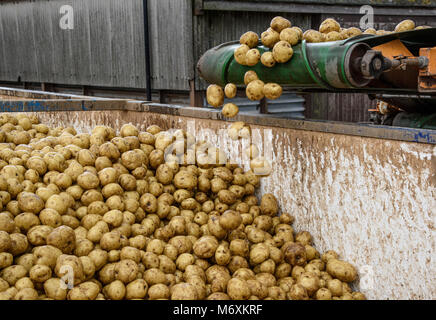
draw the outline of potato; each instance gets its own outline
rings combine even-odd
[[[301,39],[300,38],[300,31],[294,28],[284,28],[280,33],[280,40],[288,42],[291,46],[297,45]]]
[[[245,64],[245,65],[250,66],[254,66],[260,61],[261,57],[261,55],[258,49],[251,49],[246,53]]]
[[[146,156],[143,152],[142,150],[136,149],[135,150],[131,150],[123,153],[121,156],[121,162],[123,166],[130,170],[133,170],[141,166],[145,163],[146,163]]]
[[[336,259],[338,258],[338,254],[334,251],[333,250],[329,250],[322,254],[321,258],[324,263],[326,263],[331,259]]]
[[[251,296],[251,292],[249,287],[246,281],[238,278],[234,278],[230,279],[227,285],[227,293],[230,298],[234,300],[246,300]]]
[[[213,292],[215,293],[211,293],[206,299],[207,300],[230,300],[230,298],[226,293],[220,292]]]
[[[340,32],[340,25],[335,19],[329,18],[322,22],[319,28],[319,32],[327,34],[333,31],[338,32]]]
[[[253,101],[260,100],[264,97],[264,82],[260,80],[254,80],[250,82],[249,82],[246,88],[246,94],[249,99]]]
[[[16,295],[15,294],[14,300],[37,300],[38,298],[38,292],[33,288],[24,288],[20,290],[19,290]]]
[[[206,92],[207,102],[214,107],[219,107],[223,104],[224,100],[224,92],[222,88],[220,86],[216,85],[209,85]]]
[[[197,185],[197,177],[191,173],[187,171],[179,171],[174,177],[174,182],[173,182],[176,187],[176,188],[183,189],[191,190],[195,188]]]
[[[171,300],[196,300],[198,299],[198,295],[196,287],[194,285],[187,283],[181,283],[177,284],[171,288]]]
[[[251,82],[259,79],[255,71],[251,70],[248,70],[244,75],[244,81],[245,85],[247,85]],[[237,129],[239,123],[234,123],[235,127],[236,125],[235,129]],[[242,128],[242,125],[239,127]]]
[[[267,193],[262,196],[260,207],[261,213],[265,215],[272,216],[271,217],[276,215],[278,211],[278,206],[277,201],[274,195],[272,194]]]
[[[341,34],[345,34],[347,38],[351,38],[356,36],[362,34],[362,31],[359,29],[355,27],[350,27],[352,28],[345,29],[344,33]]]
[[[123,137],[134,136],[138,136],[139,132],[137,128],[133,125],[130,123],[123,125],[120,130],[120,135]]]
[[[258,45],[259,37],[255,32],[249,31],[245,33],[240,37],[240,44],[242,45],[246,45],[250,48],[253,48],[257,46]]]
[[[44,207],[44,202],[40,197],[33,193],[27,192],[23,192],[18,195],[17,200],[18,200],[19,208],[24,212],[28,212],[36,214],[40,212]]]
[[[46,240],[49,234],[52,232],[53,228],[49,226],[43,226],[40,225],[32,227],[28,232],[27,235],[28,240],[32,245],[37,246],[45,245],[46,244]]]
[[[104,292],[106,297],[112,300],[121,300],[125,297],[126,293],[126,288],[122,282],[118,280],[116,280],[111,283],[103,289]]]
[[[144,279],[150,287],[156,284],[162,284],[166,283],[166,277],[164,272],[156,268],[150,268],[144,272]]]
[[[51,268],[53,268],[56,266],[57,260],[62,254],[62,251],[57,248],[50,245],[47,245],[43,246],[37,247],[33,249],[33,255],[36,259],[35,264],[41,265],[45,265]],[[32,265],[33,267],[33,262]]]
[[[274,60],[279,63],[285,63],[291,59],[293,55],[293,50],[290,44],[286,41],[281,40],[275,44],[272,51]]]
[[[188,253],[181,253],[176,260],[176,265],[179,270],[183,271],[185,270],[187,266],[192,265],[195,261],[195,259],[193,255]]]
[[[95,283],[90,281],[79,284],[77,287],[75,287],[69,291],[67,297],[68,300],[95,300],[100,291],[100,287]]]
[[[269,51],[267,51],[263,53],[261,57],[261,63],[265,66],[270,68],[274,66],[275,66],[276,62],[274,59],[273,53]]]
[[[303,40],[306,40],[306,42],[311,43],[317,43],[322,42],[324,41],[323,34],[315,30],[311,29],[308,30],[303,33]]]
[[[308,300],[309,298],[306,289],[302,285],[298,284],[293,284],[288,294],[288,298],[289,298],[292,300]]]
[[[61,279],[57,278],[49,278],[44,284],[44,291],[47,297],[56,300],[65,300],[67,296],[67,288],[63,281]]]
[[[0,231],[3,231],[8,233],[12,233],[15,229],[16,226],[14,221],[12,217],[5,212],[1,212],[0,215]]]
[[[96,270],[93,260],[90,257],[86,256],[83,256],[79,257],[79,259],[82,264],[84,277],[84,280],[90,280],[94,277]]]
[[[124,259],[117,263],[116,268],[115,266],[116,279],[121,281],[126,284],[131,282],[136,279],[136,277],[138,273],[138,266],[136,262],[132,260],[128,259]]]
[[[371,34],[376,35],[376,31],[377,32],[374,28],[370,28],[366,29],[363,33],[364,34]]]
[[[241,214],[237,212],[232,210],[227,210],[221,215],[219,219],[219,223],[222,228],[226,230],[233,230],[235,229],[241,224],[242,220]]]
[[[354,281],[357,277],[357,271],[354,266],[347,262],[336,259],[329,259],[326,266],[326,270],[331,276],[340,280],[344,282],[350,282]]]
[[[29,277],[25,277],[20,279],[15,283],[15,287],[19,292],[21,289],[28,288],[34,288],[34,285],[32,281]],[[1,288],[0,291],[2,291]]]
[[[81,283],[84,279],[83,266],[79,258],[75,256],[63,254],[57,258],[55,269],[55,274],[60,278],[65,276],[67,280],[72,279],[74,285]]]
[[[9,251],[13,256],[17,256],[27,251],[29,245],[27,237],[25,235],[17,233],[12,233],[11,235],[10,233],[11,245]]]
[[[13,255],[9,253],[3,252],[1,253],[0,254],[0,269],[3,269],[8,267],[12,265],[13,261]]]
[[[209,236],[203,236],[194,243],[193,248],[194,254],[200,258],[210,258],[214,256],[219,244],[215,237]]]
[[[5,231],[0,231],[0,253],[4,252],[8,252],[8,251],[11,246],[11,239],[9,235],[10,234]]]
[[[156,284],[149,287],[148,292],[148,296],[150,300],[167,299],[170,297],[170,292],[169,287],[161,283],[160,284]]]
[[[239,112],[239,110],[238,106],[232,103],[228,103],[226,104],[225,104],[222,110],[222,114],[224,117],[231,118],[235,117]]]
[[[126,299],[130,300],[131,299],[144,299],[147,294],[148,289],[148,285],[145,280],[141,279],[137,279],[127,285],[126,288]]]
[[[269,28],[261,34],[261,40],[263,45],[269,48],[273,48],[275,44],[279,41],[280,41],[280,33],[271,28]]]
[[[325,40],[327,42],[334,41],[338,41],[343,39],[342,35],[338,32],[334,31],[332,31],[327,34],[326,33]]]
[[[54,229],[47,237],[47,244],[55,247],[61,250],[63,253],[68,254],[72,253],[75,248],[76,237],[73,229],[69,227],[65,226],[61,226]]]
[[[306,289],[307,295],[311,296],[318,291],[317,290],[320,288],[320,284],[319,279],[314,273],[310,272],[304,272],[298,277],[297,282],[299,284]]]
[[[283,17],[279,16],[277,16],[273,18],[270,24],[271,28],[280,33],[283,29],[291,27],[291,22],[287,19]]]
[[[302,232],[297,233],[295,237],[295,241],[305,246],[308,245],[310,245],[312,242],[312,238],[309,232],[305,231],[300,231]]]
[[[230,99],[231,99],[235,97],[237,92],[237,88],[235,84],[232,83],[228,83],[224,88],[224,92],[226,97]]]
[[[266,83],[264,87],[264,93],[266,98],[271,99],[276,99],[280,97],[282,93],[282,87],[279,85],[275,83]]]
[[[51,278],[52,272],[51,268],[45,265],[35,265],[30,269],[29,274],[30,279],[35,282],[42,283]]]
[[[100,244],[101,248],[107,251],[120,249],[121,245],[121,235],[117,232],[107,232],[101,237]]]
[[[234,57],[236,62],[242,65],[246,65],[246,57],[247,53],[250,49],[250,47],[244,44],[243,44],[234,50]],[[221,105],[218,105],[214,107],[217,107]],[[218,89],[213,89],[216,90]],[[215,102],[217,102],[216,100]]]
[[[397,24],[394,30],[394,32],[402,32],[411,30],[415,29],[415,22],[409,19],[408,20],[404,20]]]
[[[252,246],[250,252],[250,264],[255,265],[257,265],[263,262],[268,259],[270,253],[269,248],[266,244],[259,243]]]
[[[14,286],[17,281],[22,278],[26,276],[28,272],[26,268],[20,265],[13,265],[8,267],[7,267],[0,271],[0,277],[4,279],[3,280],[7,281],[10,286]]]

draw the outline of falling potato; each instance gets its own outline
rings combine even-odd
[[[224,92],[222,88],[220,86],[213,84],[214,85],[209,85],[206,91],[206,94],[207,102],[214,107],[220,107],[224,102]]]
[[[235,84],[231,83],[229,83],[225,86],[224,90],[225,96],[230,99],[231,99],[235,97],[237,92],[237,88]]]
[[[408,20],[401,21],[399,24],[398,23],[394,30],[396,32],[400,32],[409,31],[415,29],[415,22],[411,20],[408,19]]]
[[[222,110],[222,115],[229,118],[233,118],[234,117],[238,114],[239,110],[238,106],[232,103],[228,103],[226,104],[225,104]]]
[[[257,46],[258,45],[259,37],[257,33],[250,31],[249,31],[245,33],[240,37],[240,44],[244,44],[248,46],[249,48],[253,48]]]
[[[279,16],[272,18],[271,25],[270,23],[271,28],[280,33],[283,29],[291,27],[291,22],[287,19],[283,17]]]
[[[243,44],[236,49],[235,48],[234,55],[236,62],[242,65],[246,65],[246,55],[247,53],[250,49],[247,45]]]
[[[261,176],[267,176],[271,174],[272,170],[272,168],[270,162],[263,157],[259,157],[250,161],[250,168],[253,170],[254,174]]]
[[[239,137],[243,139],[249,139],[251,136],[251,130],[249,126],[245,125],[239,130]]]
[[[259,149],[256,145],[252,144],[249,147],[244,150],[245,155],[251,160],[258,158],[260,153]]]
[[[244,84],[247,85],[251,82],[255,80],[259,80],[259,79],[255,71],[251,70],[248,70],[244,75]]]
[[[263,91],[266,98],[274,100],[275,99],[279,98],[282,94],[282,88],[279,84],[275,83],[268,83],[264,85],[264,89]]]
[[[269,28],[261,34],[261,40],[263,45],[269,48],[273,48],[275,44],[279,41],[280,41],[280,33],[271,28]]]
[[[340,32],[340,25],[335,19],[329,18],[322,22],[319,28],[319,32],[327,34],[328,33],[333,31]]]
[[[283,29],[280,34],[280,40],[285,41],[286,41],[293,46],[299,43],[300,39],[300,35],[298,31],[298,30],[291,28],[285,28],[287,29]]]
[[[239,133],[241,129],[245,126],[245,123],[241,121],[236,121],[238,122],[233,122],[229,127],[227,131],[229,136],[232,140],[238,140],[239,138]]]
[[[273,67],[276,63],[275,59],[274,61],[273,53],[269,51],[265,52],[264,52],[261,57],[261,63],[267,67]]]
[[[261,100],[264,96],[264,91],[263,93],[264,86],[264,82],[260,80],[253,80],[247,85],[246,90],[246,94],[249,99],[253,101]]]
[[[261,57],[261,55],[258,49],[251,49],[247,52],[246,57],[246,65],[249,66],[254,66],[260,61]]]
[[[288,61],[292,58],[293,54],[293,50],[291,46],[288,42],[284,41],[279,41],[274,47],[272,53],[273,51],[273,54],[274,60],[280,63],[284,63]]]

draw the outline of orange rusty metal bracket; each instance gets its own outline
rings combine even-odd
[[[436,47],[431,48],[420,48],[420,56],[424,56],[427,57],[429,62],[427,66],[421,69],[419,73],[418,86],[418,90],[421,92],[436,92]]]
[[[402,42],[398,39],[391,41],[372,48],[373,50],[377,50],[382,52],[383,56],[384,56],[390,59],[393,59],[398,56],[413,57],[413,55]]]

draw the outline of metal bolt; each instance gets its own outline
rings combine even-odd
[[[380,70],[382,66],[382,61],[378,58],[377,58],[373,60],[373,66],[375,70]]]

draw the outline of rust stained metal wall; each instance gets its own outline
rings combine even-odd
[[[251,126],[254,133],[260,131],[259,144],[262,149],[272,147],[273,174],[262,180],[260,193],[271,192],[277,196],[282,210],[289,212],[296,217],[295,231],[306,230],[311,231],[316,249],[322,251],[332,249],[337,251],[342,258],[353,263],[359,270],[360,282],[354,285],[372,299],[436,299],[434,252],[436,248],[435,225],[436,203],[435,166],[436,148],[431,145],[397,141],[271,127]],[[56,126],[72,125],[82,131],[88,131],[97,124],[104,124],[119,128],[122,124],[130,122],[143,129],[152,124],[157,124],[164,128],[186,128],[188,121],[195,121],[196,138],[214,139],[209,133],[228,127],[228,123],[222,121],[199,119],[152,113],[126,112],[110,112],[54,113],[43,113],[39,116],[44,122]],[[226,137],[217,141],[217,145],[229,147],[232,157],[238,156],[242,147]]]

